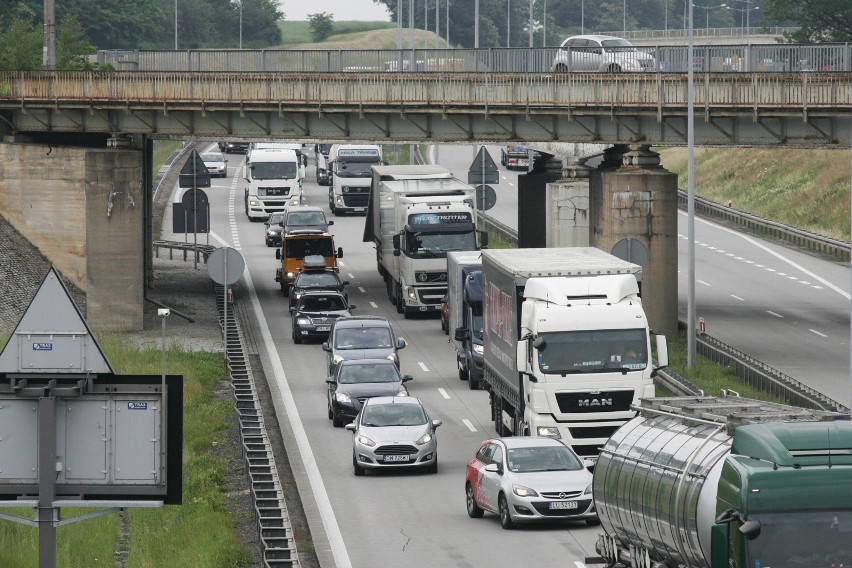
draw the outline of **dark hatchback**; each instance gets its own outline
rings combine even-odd
[[[349,283],[348,281],[342,281],[336,271],[323,269],[321,270],[306,270],[297,275],[291,287],[289,297],[290,307],[294,307],[296,303],[306,292],[315,291],[329,291],[342,293],[346,296],[344,289]]]
[[[332,328],[328,341],[323,343],[323,350],[327,352],[327,369],[328,375],[333,375],[338,364],[344,360],[355,359],[361,359],[384,358],[392,362],[399,368],[398,350],[403,349],[406,345],[405,340],[396,338],[394,331],[389,321],[381,316],[371,316],[365,315],[338,319],[333,323]]]
[[[371,397],[382,396],[408,396],[408,390],[404,384],[414,379],[410,375],[401,376],[396,366],[388,359],[362,359],[358,360],[347,360],[338,365],[333,376],[327,378],[328,388],[328,418],[332,420],[335,427],[341,427],[346,422],[352,421],[360,411],[364,401]]]
[[[265,242],[267,247],[282,246],[282,240],[283,224],[285,216],[285,212],[277,212],[271,214],[264,224],[265,226]]]
[[[292,339],[297,345],[306,339],[317,338],[327,338],[333,322],[340,317],[350,316],[355,306],[349,304],[346,297],[342,293],[332,292],[313,291],[304,293],[290,310],[292,318]]]

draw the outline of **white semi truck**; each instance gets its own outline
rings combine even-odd
[[[375,243],[378,271],[385,279],[389,298],[399,313],[432,312],[440,309],[440,303],[447,290],[447,254],[452,251],[467,250],[478,250],[473,187],[453,177],[449,171],[439,166],[421,165],[401,166],[373,166],[371,190],[363,241]]]
[[[483,292],[485,318],[483,383],[490,393],[493,420],[499,435],[538,435],[561,439],[582,456],[593,460],[611,434],[636,414],[630,407],[641,399],[654,396],[651,332],[640,299],[637,277],[641,275],[641,267],[592,247],[482,250]],[[666,337],[656,336],[657,366],[667,366]]]
[[[331,149],[328,162],[325,168],[330,169],[329,208],[334,215],[342,215],[348,213],[366,213],[369,197],[372,175],[371,167],[375,165],[382,165],[382,148],[377,145],[334,145]]]
[[[250,220],[267,218],[271,213],[280,212],[287,206],[300,204],[302,196],[303,170],[300,159],[292,149],[261,150],[251,151],[243,169],[244,197],[245,213]]]

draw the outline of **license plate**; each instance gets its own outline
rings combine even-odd
[[[359,208],[354,208],[354,211],[357,212],[365,212],[366,210],[366,208],[361,207]]]
[[[387,455],[383,457],[385,462],[409,462],[409,455]]]
[[[558,510],[577,509],[579,504],[575,501],[563,501],[561,502],[551,502],[549,505],[549,509],[554,510]]]
[[[316,329],[316,331],[321,332],[330,331],[330,326],[317,326]]]

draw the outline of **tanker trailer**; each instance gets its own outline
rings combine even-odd
[[[595,547],[600,557],[586,562],[635,568],[832,568],[852,567],[852,425],[847,414],[819,411],[730,396],[716,397],[682,397],[643,399],[636,409],[640,414],[616,431],[601,450],[594,472],[593,495],[603,531]]]

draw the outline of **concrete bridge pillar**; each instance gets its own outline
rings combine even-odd
[[[143,328],[143,289],[145,217],[145,195],[142,182],[150,177],[143,174],[143,159],[140,150],[127,147],[100,148],[11,142],[0,144],[0,179],[0,212],[14,228],[36,246],[53,265],[86,294],[86,319],[93,329],[111,331],[138,330]]]
[[[671,337],[677,333],[678,280],[677,275],[677,176],[661,167],[658,153],[650,151],[649,145],[633,145],[623,153],[624,148],[614,149],[602,165],[602,169],[592,175],[590,186],[590,245],[624,258],[643,266],[642,296],[643,305],[653,330]],[[613,167],[619,153],[622,157],[620,167]]]
[[[533,171],[518,176],[518,248],[542,248],[547,246],[548,230],[546,222],[542,222],[547,208],[547,185],[558,180],[562,177],[562,161],[552,156],[541,160],[536,160]]]
[[[547,247],[558,247],[589,246],[590,217],[589,202],[589,180],[592,170],[577,158],[568,158],[561,180],[547,184],[546,213]]]

